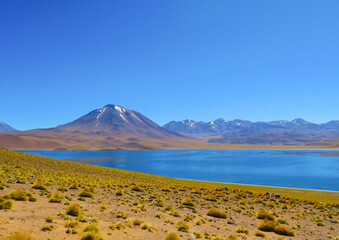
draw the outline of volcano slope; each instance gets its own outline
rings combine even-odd
[[[0,132],[0,147],[10,149],[20,150],[27,149],[65,149],[72,150],[115,149],[174,148],[178,147],[182,148],[197,147],[208,144],[193,139],[167,130],[161,127],[151,120],[140,113],[114,104],[110,104],[92,111],[71,122],[51,128],[22,131],[8,132]]]

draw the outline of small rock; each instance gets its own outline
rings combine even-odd
[[[196,239],[196,237],[193,233],[189,233],[184,236],[190,239]]]
[[[226,222],[231,225],[237,225],[237,224],[231,221]]]
[[[67,235],[69,233],[71,233],[71,231],[72,230],[68,229],[66,231]]]

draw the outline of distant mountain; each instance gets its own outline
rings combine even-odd
[[[184,137],[179,134],[172,132],[163,128],[152,121],[140,113],[139,112],[127,109],[118,105],[106,105],[105,107],[91,111],[91,112],[69,123],[54,128],[58,130],[67,129],[76,129],[79,131],[92,132],[94,131],[96,135],[112,135],[116,136],[135,135],[141,135],[153,138],[176,137]]]
[[[71,122],[52,128],[13,132],[6,134],[0,134],[0,147],[12,149],[107,149],[120,149],[163,148],[193,147],[202,143],[191,138],[165,129],[155,123],[137,111],[130,110],[118,105],[111,105],[111,104],[99,109],[94,110],[83,116]]]
[[[219,135],[229,130],[233,130],[242,128],[243,127],[248,126],[252,123],[249,121],[239,120],[237,119],[232,121],[228,121],[222,118],[220,118],[214,121],[206,122],[202,121],[198,122],[191,120],[176,121],[172,121],[164,125],[163,127],[168,130],[186,135],[193,136],[208,136]]]
[[[17,130],[1,121],[0,122],[0,131],[17,131]]]
[[[299,118],[289,121],[285,120],[264,122],[254,122],[238,119],[231,121],[220,118],[216,120],[208,122],[196,122],[192,120],[172,121],[163,126],[165,129],[185,135],[195,137],[202,137],[209,142],[214,143],[250,144],[276,144],[318,142],[326,142],[339,140],[339,121],[331,121],[327,123],[319,124],[312,123]]]
[[[110,104],[92,111],[71,122],[51,128],[43,129],[36,129],[25,131],[12,131],[0,132],[0,148],[17,149],[53,149],[76,150],[97,150],[171,148],[260,148],[274,147],[278,145],[286,145],[294,147],[304,146],[317,147],[337,147],[339,143],[339,121],[333,121],[322,124],[315,124],[299,118],[289,121],[252,122],[238,119],[230,121],[220,118],[214,121],[206,122],[198,122],[191,120],[173,121],[162,127],[138,112],[118,105]],[[221,145],[223,144],[244,144],[242,145]],[[258,144],[256,146],[245,144]]]

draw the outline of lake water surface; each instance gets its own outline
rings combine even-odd
[[[297,150],[154,150],[132,151],[36,151],[25,151],[23,152],[59,159],[72,159],[78,162],[102,166],[154,174],[176,178],[221,182],[248,184],[272,186],[297,188],[327,190],[339,191],[339,151]]]

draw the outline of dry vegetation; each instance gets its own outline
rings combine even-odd
[[[304,239],[339,239],[339,193],[273,188],[180,180],[158,176],[52,159],[4,150],[0,150],[0,239],[81,239],[85,240],[108,239],[163,239],[172,240],[197,238],[202,239]],[[274,197],[266,195],[266,191],[282,194]]]

